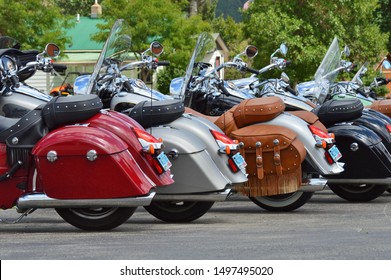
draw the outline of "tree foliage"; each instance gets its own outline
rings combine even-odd
[[[209,24],[203,21],[200,16],[196,15],[189,18],[186,14],[182,12],[181,6],[169,0],[151,0],[147,1],[141,0],[134,0],[130,1],[124,0],[104,0],[102,7],[104,11],[103,17],[108,20],[107,30],[116,19],[120,18],[124,19],[128,34],[132,37],[132,50],[136,53],[140,53],[149,47],[152,40],[157,40],[164,45],[164,52],[160,59],[170,61],[170,66],[165,68],[164,73],[159,74],[159,89],[163,92],[168,92],[168,87],[170,80],[176,76],[183,74],[185,70],[195,44],[199,32],[211,30]]]
[[[384,54],[387,35],[381,32],[379,27],[375,22],[373,12],[377,6],[377,0],[341,0],[329,1],[307,0],[293,0],[288,2],[281,0],[255,0],[245,14],[245,34],[255,46],[259,47],[259,54],[255,63],[259,68],[269,63],[269,57],[278,47],[280,43],[285,42],[289,46],[288,57],[293,63],[286,71],[294,81],[308,80],[312,78],[334,36],[338,36],[341,46],[348,45],[351,50],[351,60],[357,63],[361,63],[367,60],[373,63],[378,60],[380,54]]]
[[[19,41],[23,49],[35,49],[42,50],[48,42],[52,42],[57,44],[61,49],[70,39],[65,37],[64,28],[69,26],[57,5],[53,1],[27,0],[18,0],[12,1],[0,0],[0,10],[2,14],[0,17],[0,35],[9,36],[14,38]]]
[[[55,0],[56,5],[61,8],[61,12],[66,15],[70,15],[75,16],[78,14],[81,16],[89,16],[91,11],[91,7],[94,2],[95,1],[87,0]],[[100,4],[105,0],[100,0],[99,2]]]

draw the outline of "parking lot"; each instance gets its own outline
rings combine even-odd
[[[208,213],[199,219],[189,224],[170,224],[157,220],[141,208],[123,225],[109,232],[87,232],[76,229],[62,220],[54,210],[38,210],[26,217],[19,224],[0,224],[0,260],[35,259],[47,260],[66,259],[102,259],[135,260],[152,259],[205,260],[209,259],[218,260],[246,259],[259,260],[362,260],[391,259],[391,193],[386,193],[374,201],[367,203],[349,203],[339,198],[328,189],[315,195],[308,203],[296,211],[289,213],[271,213],[263,210],[247,199],[236,194],[227,201],[216,203]],[[4,220],[18,217],[15,210],[1,210],[0,217]]]

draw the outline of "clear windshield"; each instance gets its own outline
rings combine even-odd
[[[94,68],[93,74],[91,76],[89,85],[87,91],[88,94],[92,93],[93,88],[97,78],[104,64],[107,59],[114,59],[119,62],[123,62],[125,60],[130,57],[128,49],[129,50],[131,42],[131,38],[129,36],[122,33],[123,29],[123,19],[120,19],[115,22],[107,39],[104,45],[100,55]]]
[[[351,82],[360,84],[361,85],[362,85],[362,81],[361,78],[366,72],[368,68],[367,69],[368,62],[365,62],[358,71],[355,75],[351,81]]]
[[[337,37],[335,37],[321,63],[316,72],[314,77],[315,81],[319,82],[321,80],[326,76],[326,74],[327,76],[327,80],[331,83],[333,83],[337,77],[338,73],[333,74],[333,75],[327,75],[339,66],[341,57],[340,56],[340,52],[339,45]]]
[[[192,77],[193,72],[195,63],[198,62],[203,62],[203,60],[208,52],[212,51],[215,47],[214,41],[212,37],[209,33],[203,33],[199,35],[196,45],[189,63],[187,67],[185,76],[184,77],[184,81],[182,85],[182,87],[180,91],[180,96],[183,100],[185,97],[185,92],[191,77]]]
[[[12,48],[19,49],[20,47],[20,45],[18,41],[17,41],[13,38],[6,36],[0,36],[0,49],[5,49]]]

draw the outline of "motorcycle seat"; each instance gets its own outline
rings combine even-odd
[[[44,106],[42,109],[42,117],[44,122],[50,131],[51,130],[67,124],[82,122],[90,118],[99,113],[103,106],[103,105],[99,97],[95,95],[74,95],[72,96],[61,96],[55,97],[46,104]]]
[[[362,103],[359,99],[351,98],[353,99],[335,100],[331,100],[327,101],[313,110],[312,112],[317,115],[321,123],[327,127],[333,126],[333,124],[350,121],[360,117],[364,108]]]
[[[181,100],[169,99],[170,100],[148,101],[143,101],[135,105],[129,113],[129,116],[138,122],[142,127],[147,128],[160,125],[167,124],[179,118],[185,112],[185,108]]]

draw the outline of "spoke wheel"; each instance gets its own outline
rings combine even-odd
[[[345,185],[329,184],[329,188],[336,194],[340,197],[346,200],[354,202],[365,202],[370,201],[375,199],[384,193],[388,189],[388,185],[377,185],[371,184],[365,185],[367,184],[359,185]]]
[[[201,202],[197,201],[185,201],[181,202],[161,201],[154,201],[148,206],[144,207],[150,214],[157,218],[166,222],[172,222],[176,223],[183,222],[190,222],[199,218],[202,216],[213,206],[214,202],[204,201]]]
[[[297,209],[304,205],[312,196],[314,192],[293,192],[295,193],[281,194],[283,195],[264,196],[250,197],[251,200],[260,207],[269,211],[279,212],[283,212],[292,211]]]
[[[108,208],[56,208],[57,213],[67,222],[72,225],[78,228],[85,230],[95,231],[106,230],[110,230],[122,224],[128,220],[132,215],[136,209],[135,207],[124,207],[118,208],[110,207]]]

